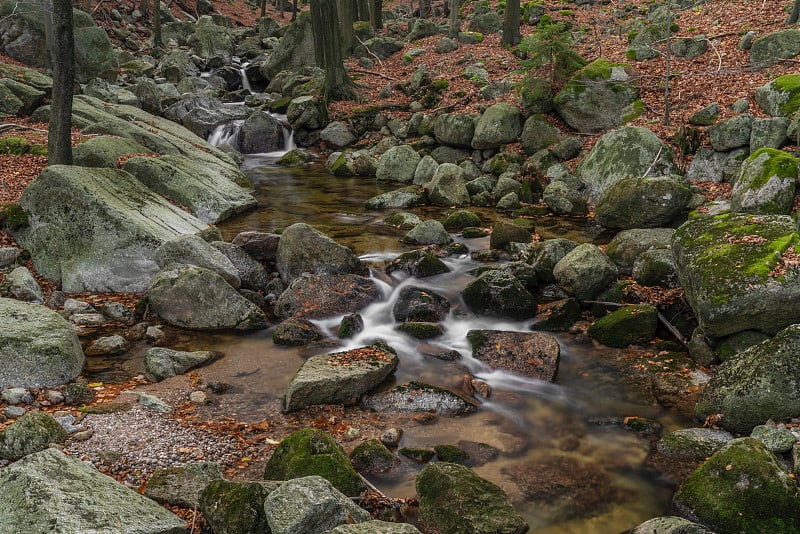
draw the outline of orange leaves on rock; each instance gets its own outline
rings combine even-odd
[[[376,361],[390,362],[391,358],[387,353],[379,349],[372,347],[365,347],[357,349],[331,354],[328,359],[328,364],[334,366],[346,366],[362,362],[377,362]]]

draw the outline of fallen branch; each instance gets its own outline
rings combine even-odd
[[[17,129],[21,129],[30,130],[42,133],[48,133],[48,131],[41,129],[24,125],[13,123],[7,123],[5,124],[0,124],[0,131],[10,130]]]
[[[648,168],[643,175],[642,178],[645,178],[653,168],[656,163],[657,162],[664,147],[663,143],[659,148],[659,150],[654,159]]]
[[[364,48],[371,56],[375,58],[379,65],[383,65],[381,59],[368,48],[362,39],[360,39],[357,35],[353,35],[356,39]]]
[[[669,321],[661,312],[657,310],[657,314],[659,322],[670,331],[671,334],[684,346],[686,346],[686,342],[680,331],[673,325]],[[614,307],[623,307],[631,305],[626,303],[620,303],[604,301],[583,301],[587,304],[593,304]]]

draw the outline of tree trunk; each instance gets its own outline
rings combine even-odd
[[[354,19],[354,5],[353,0],[337,0],[336,7],[338,11],[340,27],[340,42],[342,53],[342,57],[348,57],[352,51],[354,39],[353,23]]]
[[[671,51],[670,47],[671,35],[672,13],[671,6],[669,2],[666,3],[667,13],[666,24],[667,32],[665,46],[665,69],[664,92],[664,110],[663,125],[670,125],[670,117],[671,111],[669,99],[671,72]]]
[[[267,0],[259,0],[260,8],[260,17],[262,18],[266,16],[266,10]]]
[[[520,43],[521,39],[520,26],[520,0],[507,0],[504,17],[503,32],[501,44],[506,47],[513,47]]]
[[[339,31],[339,19],[337,11],[337,0],[311,0],[311,18],[317,65],[324,69],[324,93],[325,103],[335,100],[345,100],[355,98],[355,91],[352,82],[345,71],[342,56],[342,46]]]
[[[791,13],[789,17],[786,22],[787,25],[793,25],[797,23],[800,16],[800,0],[794,0]]]
[[[382,0],[371,0],[369,12],[370,12],[370,22],[372,26],[375,30],[380,30],[383,28],[382,19]]]
[[[161,0],[154,0],[153,9],[154,10],[153,17],[153,47],[159,49],[163,48],[162,38],[161,33]]]
[[[297,17],[298,9],[298,1],[300,0],[293,0],[292,14],[291,21],[295,21]]]
[[[460,31],[460,25],[458,16],[458,12],[459,4],[458,0],[449,0],[450,4],[449,25],[449,32],[448,34],[450,38],[456,39]]]
[[[53,44],[49,47],[53,54],[52,58],[53,72],[53,83],[48,136],[48,165],[64,164],[72,165],[71,128],[73,92],[75,74],[74,65],[74,41],[72,8],[70,0],[52,0],[51,26],[52,30],[48,37]]]
[[[149,15],[150,9],[150,5],[149,0],[140,0],[139,10],[144,18],[147,19]]]
[[[356,21],[370,21],[369,0],[356,0]]]

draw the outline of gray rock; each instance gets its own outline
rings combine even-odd
[[[380,343],[354,350],[312,357],[305,362],[292,379],[285,394],[283,406],[286,411],[294,411],[316,404],[342,404],[351,405],[357,403],[361,396],[373,389],[396,370],[398,362],[397,356],[390,346]]]
[[[53,417],[43,412],[29,412],[22,416],[0,433],[0,458],[14,461],[36,452],[42,451],[49,447],[50,443],[57,443],[61,444],[67,439],[67,433]]]
[[[32,404],[34,401],[34,397],[27,389],[20,387],[11,387],[3,390],[1,399],[10,404]]]
[[[394,319],[398,322],[429,322],[434,323],[443,321],[450,312],[450,304],[446,298],[431,290],[412,286],[406,286],[400,292],[393,308]]]
[[[267,318],[257,306],[242,296],[219,275],[207,269],[190,265],[172,264],[161,271],[153,278],[148,289],[148,295],[151,311],[169,323],[181,327],[201,330],[231,328],[244,330],[265,328],[268,324]]]
[[[101,337],[93,341],[86,349],[85,354],[89,356],[107,355],[120,354],[124,352],[128,349],[128,343],[126,339],[119,335]]]
[[[143,291],[158,269],[153,252],[162,243],[178,235],[209,232],[210,228],[199,220],[175,207],[148,189],[127,172],[111,169],[93,169],[69,166],[48,166],[23,194],[19,204],[31,214],[31,226],[16,235],[17,241],[31,252],[37,272],[49,279],[61,280],[63,290],[71,292],[92,291]],[[51,195],[54,190],[61,192],[58,196]]]
[[[509,250],[511,243],[522,243],[526,244],[530,243],[532,239],[531,232],[527,229],[517,225],[508,220],[498,220],[492,227],[490,242],[490,248]]]
[[[254,259],[267,264],[276,262],[278,245],[281,235],[272,233],[253,231],[246,231],[240,233],[232,240],[232,244],[242,248],[241,249]]]
[[[651,519],[639,525],[630,531],[629,534],[714,534],[713,532],[698,524],[690,521],[686,519],[674,516],[668,516]]]
[[[459,48],[457,41],[448,37],[442,37],[436,42],[435,52],[438,54],[444,54],[455,51]]]
[[[759,425],[754,427],[750,435],[753,438],[757,439],[762,442],[769,451],[778,454],[787,452],[791,450],[797,441],[793,433],[784,427],[780,426],[776,427],[768,425]]]
[[[265,79],[272,80],[280,72],[285,70],[296,71],[303,67],[317,65],[314,45],[313,32],[310,15],[298,16],[296,20],[287,26],[278,43],[267,61],[259,68]]]
[[[742,147],[726,152],[718,152],[708,148],[700,148],[691,163],[687,173],[686,178],[692,181],[711,181],[718,182],[727,181],[734,182],[739,173],[742,161],[749,156],[749,147]]]
[[[273,342],[278,345],[301,346],[323,338],[324,337],[320,329],[315,325],[306,319],[298,317],[289,317],[276,326],[272,336]]]
[[[711,126],[708,131],[712,147],[717,151],[727,151],[744,146],[749,146],[752,126],[754,119],[752,115],[748,114],[741,114]]]
[[[466,187],[465,176],[464,170],[458,166],[451,163],[443,163],[438,166],[428,187],[429,191],[428,195],[430,202],[437,205],[450,206],[464,206],[469,204],[469,194]]]
[[[437,141],[441,144],[450,146],[471,148],[471,144],[474,137],[476,126],[480,116],[476,114],[465,114],[445,113],[438,116],[434,124],[434,135]]]
[[[377,36],[366,41],[361,45],[356,46],[354,53],[356,57],[370,56],[374,55],[381,59],[386,59],[403,49],[405,43],[401,40],[390,37]]]
[[[29,270],[23,266],[19,266],[6,275],[6,281],[9,285],[8,290],[11,294],[19,300],[36,303],[42,303],[44,299],[40,286]]]
[[[80,374],[84,361],[84,355],[80,343],[74,330],[61,316],[45,307],[0,297],[0,323],[3,327],[0,331],[0,384],[27,387],[55,386],[69,382]]]
[[[198,56],[204,59],[208,59],[219,57],[226,59],[230,58],[233,54],[235,48],[235,44],[231,29],[227,27],[215,24],[211,16],[205,15],[199,17],[192,33],[187,40],[187,44],[191,47]]]
[[[284,132],[284,128],[278,120],[265,112],[257,111],[250,114],[242,124],[238,134],[238,142],[236,147],[243,154],[250,154],[271,152],[282,149],[285,145]]]
[[[661,177],[623,178],[613,183],[602,192],[595,205],[595,218],[598,224],[610,229],[628,229],[657,227],[667,225],[688,208],[693,194],[681,176],[662,176]]]
[[[446,389],[416,381],[398,386],[386,391],[364,396],[361,402],[362,406],[383,413],[421,413],[428,412],[440,415],[454,416],[463,415],[475,411],[476,405],[472,402]]]
[[[670,49],[677,57],[686,58],[688,59],[697,57],[705,53],[708,49],[708,39],[702,35],[701,35],[678,39],[670,44]]]
[[[302,129],[313,130],[323,128],[326,122],[326,112],[319,99],[309,95],[293,98],[286,111],[287,119],[293,130],[297,131]]]
[[[53,525],[57,525],[57,531],[66,533],[118,531],[120,525],[125,525],[125,532],[132,534],[177,534],[185,532],[184,521],[156,503],[86,465],[77,459],[73,459],[54,449],[48,449],[32,454],[0,471],[0,489],[5,497],[0,502],[0,523],[9,532],[53,532]],[[28,498],[31,495],[40,495],[37,499]]]
[[[349,274],[329,274],[317,275],[305,274],[294,279],[279,297],[275,305],[275,313],[279,318],[298,317],[304,317],[310,319],[320,319],[342,314],[357,312],[380,297],[380,292],[374,281],[366,277]]]
[[[117,168],[121,157],[126,155],[135,154],[144,154],[150,151],[132,140],[103,135],[91,138],[73,148],[73,158],[74,164],[87,167],[98,167]]]
[[[762,148],[753,153],[743,162],[740,174],[732,189],[731,200],[731,211],[738,212],[764,214],[788,215],[793,206],[798,175],[798,159],[782,151],[770,148]]]
[[[515,173],[507,172],[500,175],[492,191],[492,192],[496,198],[501,198],[510,193],[520,194],[523,185],[515,179]]]
[[[757,425],[762,424],[769,419],[779,421],[797,417],[800,413],[800,385],[795,372],[800,364],[800,352],[797,344],[800,339],[800,325],[792,325],[781,331],[773,338],[743,351],[736,357],[721,364],[702,394],[695,408],[696,415],[702,419],[713,414],[722,414],[721,426],[732,432],[749,432]]]
[[[461,294],[465,303],[471,311],[479,315],[486,315],[516,319],[532,318],[537,313],[537,304],[535,299],[516,277],[508,273],[498,270],[489,270],[479,276],[465,287]]]
[[[499,369],[514,374],[551,382],[556,378],[560,356],[560,347],[558,342],[552,335],[540,332],[515,332],[484,330],[471,330],[466,334],[472,348],[473,357],[486,364],[492,369]]]
[[[186,50],[178,49],[174,49],[162,58],[161,58],[158,69],[159,73],[170,83],[177,84],[182,80],[188,76],[199,76],[199,70],[191,58]]]
[[[763,86],[757,88],[755,92],[755,97],[756,101],[763,110],[773,117],[791,117],[798,108],[797,95],[800,94],[797,84],[799,77],[795,74],[780,76],[769,82]],[[793,31],[800,35],[800,31],[796,30],[791,30]]]
[[[417,528],[410,524],[405,523],[387,522],[379,520],[372,520],[361,523],[341,525],[328,531],[324,534],[421,534]]]
[[[304,223],[295,223],[284,230],[278,243],[277,258],[276,264],[283,280],[288,282],[303,273],[326,274],[367,274],[367,269],[355,254],[348,248],[337,243],[332,239]]]
[[[677,275],[677,268],[672,250],[664,247],[645,251],[637,257],[632,268],[631,275],[634,280],[641,285],[646,286],[660,286],[666,288],[672,288],[679,287]]]
[[[531,155],[543,149],[548,148],[563,139],[564,135],[560,130],[538,115],[532,115],[526,120],[520,136],[520,141],[522,148],[526,154]]]
[[[442,244],[447,244],[452,243],[453,239],[441,223],[433,219],[429,219],[420,223],[404,235],[401,241],[407,244],[419,245]]]
[[[320,139],[333,149],[342,149],[352,144],[357,139],[348,126],[341,122],[337,121],[333,121],[326,126],[320,133]]]
[[[618,271],[613,262],[594,245],[586,243],[579,245],[564,256],[555,266],[553,270],[553,276],[562,288],[580,300],[592,300],[617,278]]]
[[[241,287],[255,291],[266,291],[269,281],[269,276],[263,265],[257,261],[241,247],[233,244],[221,241],[215,241],[210,244],[225,256],[231,263],[235,269],[236,273],[241,281]]]
[[[0,268],[5,268],[15,264],[17,260],[22,253],[22,250],[16,247],[0,247]]]
[[[721,108],[717,102],[710,104],[691,115],[688,120],[689,124],[700,126],[709,126],[715,123],[720,114]]]
[[[687,300],[707,335],[720,338],[744,330],[758,330],[771,335],[796,322],[800,312],[800,303],[795,307],[795,298],[800,298],[798,283],[800,271],[790,266],[779,276],[770,276],[770,272],[780,265],[782,256],[790,246],[800,247],[794,221],[788,216],[766,215],[727,214],[690,220],[676,231],[672,246],[681,283],[685,290]]]
[[[202,462],[180,467],[175,467],[155,470],[145,486],[144,496],[159,502],[184,508],[194,508],[198,506],[201,493],[210,482],[224,478],[220,465],[215,462]]]
[[[703,460],[710,456],[726,443],[735,438],[732,434],[724,430],[705,428],[687,428],[671,432],[660,439],[657,445],[657,451],[661,454],[674,458],[697,460]]]
[[[579,245],[576,242],[562,238],[549,239],[536,244],[528,258],[528,262],[534,267],[539,281],[544,283],[555,282],[555,278],[553,275],[553,270],[558,262],[569,252]]]
[[[365,203],[365,208],[373,210],[380,209],[407,209],[425,204],[426,200],[426,195],[420,192],[420,188],[416,185],[406,187],[378,195],[369,199]]]
[[[190,352],[174,350],[162,347],[153,347],[146,352],[144,364],[145,372],[149,374],[155,381],[161,381],[168,378],[179,375],[208,363],[220,355],[211,351],[194,351]]]
[[[779,62],[784,59],[790,59],[796,57],[800,52],[800,30],[796,29],[787,29],[768,34],[753,41],[750,50],[750,65],[758,68],[771,66]]]
[[[587,154],[575,170],[575,176],[581,179],[586,185],[589,201],[595,204],[603,191],[622,178],[641,178],[646,172],[650,176],[661,176],[677,174],[677,169],[674,164],[672,149],[659,140],[655,134],[645,128],[626,126],[617,129],[601,137],[589,154]]]
[[[310,476],[289,480],[267,496],[264,503],[265,514],[272,534],[318,534],[353,520],[358,523],[371,520],[370,514],[352,502],[350,498],[340,492],[321,476]]]
[[[376,177],[380,180],[399,182],[411,182],[414,178],[415,172],[421,158],[410,145],[401,145],[389,148],[381,157],[376,170]]]
[[[430,155],[424,155],[421,159],[416,168],[413,179],[413,183],[417,185],[422,185],[430,181],[433,177],[439,165]]]
[[[578,189],[571,187],[567,182],[560,181],[554,181],[547,185],[543,191],[542,198],[547,207],[556,215],[578,216],[588,214],[588,207],[584,192]]]
[[[149,113],[157,115],[162,115],[166,109],[179,101],[181,97],[173,83],[158,83],[154,80],[147,78],[141,78],[133,88],[133,92],[140,102],[142,109]]]
[[[421,524],[441,532],[484,532],[525,533],[528,529],[528,525],[516,511],[502,489],[491,482],[478,476],[468,468],[457,464],[442,462],[436,462],[427,465],[418,476],[415,483],[420,503],[419,517]]]
[[[423,18],[417,18],[409,23],[410,29],[406,39],[409,43],[423,38],[443,33],[443,28],[433,21]]]
[[[760,148],[772,148],[779,149],[789,143],[788,133],[788,129],[791,122],[788,117],[775,117],[767,119],[755,118],[751,130],[750,147],[750,151],[753,152]]]
[[[199,509],[214,532],[222,534],[244,534],[252,532],[267,532],[269,528],[264,513],[264,501],[269,492],[273,491],[280,483],[267,481],[259,482],[237,481],[230,481],[222,479],[216,479],[207,484],[200,494],[199,499]]]
[[[390,264],[386,266],[386,272],[390,274],[397,271],[402,271],[413,277],[422,278],[439,274],[450,272],[450,268],[441,260],[431,253],[422,249],[405,252],[393,260]]]
[[[603,58],[599,58],[577,72],[564,86],[554,99],[555,108],[568,125],[580,132],[595,133],[619,126],[637,117],[644,109],[636,86],[627,72],[628,67],[625,63],[614,64]]]
[[[502,21],[500,15],[496,12],[487,12],[480,14],[474,14],[468,24],[468,31],[484,34],[498,33],[502,28]]]
[[[522,131],[521,116],[519,109],[515,106],[505,103],[499,103],[491,106],[485,110],[476,123],[474,135],[471,144],[473,148],[480,150],[499,147],[516,141]]]
[[[192,265],[212,271],[219,275],[236,290],[242,285],[236,269],[228,258],[209,243],[196,235],[181,235],[165,242],[156,249],[154,256],[157,263],[162,269],[172,264],[181,264]]]

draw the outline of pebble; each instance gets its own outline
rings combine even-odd
[[[381,434],[380,439],[381,442],[388,447],[396,447],[399,443],[402,436],[402,430],[397,428],[389,428]]]
[[[102,314],[96,313],[74,313],[70,315],[69,320],[74,324],[78,326],[99,326],[105,324],[106,318]]]
[[[202,391],[192,391],[190,395],[189,394],[189,399],[192,403],[197,404],[207,404],[209,401],[208,396]]]
[[[165,335],[162,329],[158,326],[151,326],[147,328],[145,335],[147,339],[153,342],[158,342],[163,339]]]
[[[45,391],[45,398],[51,405],[55,405],[63,403],[65,398],[62,392],[57,390],[49,389]]]
[[[34,402],[34,398],[32,394],[24,388],[14,387],[13,388],[9,388],[3,391],[2,395],[2,399],[10,404],[31,404]]]
[[[15,419],[20,417],[25,414],[25,409],[21,407],[15,406],[7,406],[4,411],[4,415],[9,419]]]
[[[344,436],[344,440],[349,442],[358,439],[361,435],[360,430],[354,427],[349,427],[345,432]]]
[[[63,307],[65,311],[71,314],[79,314],[92,313],[96,311],[89,303],[71,298],[69,298],[64,301]]]
[[[74,424],[75,422],[75,418],[73,415],[69,414],[56,417],[56,420],[68,434],[74,434],[78,432],[86,430],[84,426],[79,424],[78,425]]]

